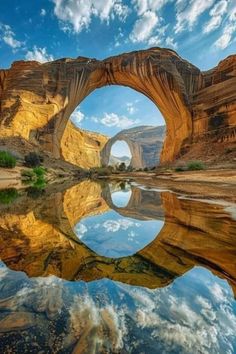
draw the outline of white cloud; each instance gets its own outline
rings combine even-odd
[[[105,228],[106,232],[116,232],[120,230],[126,230],[131,227],[139,227],[140,225],[140,223],[136,222],[126,219],[120,219],[116,220],[107,220],[101,225]]]
[[[3,41],[12,48],[16,50],[17,49],[21,48],[24,44],[24,42],[22,42],[16,39],[15,37],[15,33],[14,33],[9,25],[7,25],[0,23],[0,30],[1,36]]]
[[[64,30],[71,30],[77,33],[81,32],[83,29],[87,29],[91,22],[93,17],[98,17],[101,21],[105,21],[108,23],[116,17],[123,21],[125,20],[129,12],[128,6],[124,5],[121,0],[105,0],[107,1],[89,0],[84,1],[82,0],[53,0],[54,4],[55,4],[54,13],[58,19],[66,23],[63,27]]]
[[[137,109],[132,102],[128,102],[126,105],[126,108],[129,114],[131,114],[131,115],[137,112]]]
[[[216,41],[214,44],[214,47],[222,50],[226,48],[234,41],[234,37],[236,30],[236,6],[231,10],[230,14],[227,19],[226,23],[220,36]]]
[[[172,48],[176,50],[178,46],[176,42],[175,43],[174,39],[168,36],[165,41],[165,42],[167,46],[168,47]]]
[[[42,16],[45,16],[46,15],[46,11],[43,7],[40,12],[41,17]]]
[[[215,4],[215,5],[211,10],[209,14],[211,17],[211,18],[206,24],[203,29],[203,32],[206,33],[210,33],[210,32],[215,30],[216,29],[220,26],[222,22],[223,16],[227,11],[228,1],[224,0],[222,0]]]
[[[130,34],[130,39],[133,43],[138,42],[142,42],[148,40],[152,34],[158,22],[158,18],[155,12],[149,10],[144,13],[143,14],[135,23],[132,31]]]
[[[32,51],[29,50],[26,54],[25,58],[28,60],[34,60],[42,63],[54,60],[53,56],[47,53],[46,48],[40,48],[36,46],[34,46]]]
[[[76,225],[75,230],[76,235],[80,238],[78,239],[82,239],[85,234],[86,234],[88,230],[86,226],[84,224],[80,223]]]
[[[127,118],[129,117],[124,116],[120,116],[114,113],[105,113],[103,117],[100,119],[96,117],[92,117],[92,120],[97,123],[101,122],[104,125],[110,127],[117,127],[123,129],[125,129],[135,125],[139,123],[140,122],[138,119],[134,120]]]
[[[78,108],[77,110],[73,112],[70,118],[73,123],[77,126],[79,126],[82,121],[84,120],[85,116]]]
[[[163,6],[169,2],[171,2],[174,0],[133,0],[132,3],[134,6],[138,14],[138,15],[142,15],[144,13],[149,10],[156,12],[158,12]]]
[[[214,4],[214,0],[191,0],[187,2],[185,1],[187,0],[177,0],[176,5],[176,18],[177,22],[174,29],[175,29],[175,33],[177,33],[181,32],[186,29],[192,30],[193,26],[197,23],[199,17],[208,9]]]

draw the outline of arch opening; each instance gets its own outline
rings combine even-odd
[[[110,155],[108,164],[116,168],[125,169],[129,166],[132,158],[132,154],[128,144],[126,141],[122,140],[118,140],[113,143],[113,144],[110,151]]]
[[[82,167],[92,167],[114,165],[120,164],[124,160],[126,167],[138,169],[148,167],[155,167],[159,164],[161,152],[165,135],[165,129],[163,116],[152,101],[144,95],[131,88],[117,85],[112,86],[107,86],[93,92],[79,105],[71,115],[64,132],[60,145],[61,151],[65,160],[71,160]],[[81,160],[85,162],[85,166],[81,165]],[[88,153],[85,152],[88,147]]]

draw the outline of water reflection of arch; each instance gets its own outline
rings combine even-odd
[[[106,202],[109,207],[114,210],[118,213],[123,216],[141,220],[152,220],[150,219],[163,220],[164,218],[164,210],[162,205],[162,201],[161,194],[156,192],[154,193],[147,190],[136,187],[131,185],[131,196],[126,206],[124,207],[118,207],[114,204],[112,199],[110,186],[106,185],[102,191],[102,197]]]
[[[26,272],[31,277],[54,275],[67,280],[81,280],[90,281],[103,278],[109,278],[116,281],[149,288],[165,287],[175,279],[196,266],[204,266],[217,275],[229,281],[236,294],[236,265],[235,261],[236,249],[236,221],[229,217],[229,213],[225,211],[223,206],[184,199],[180,199],[174,194],[167,192],[161,193],[161,198],[165,212],[165,223],[157,238],[148,245],[134,255],[117,259],[103,257],[98,255],[77,239],[73,233],[73,227],[76,221],[93,213],[100,213],[109,209],[101,196],[102,190],[98,184],[85,181],[63,193],[57,193],[52,196],[47,196],[31,205],[28,199],[21,199],[19,206],[15,206],[12,212],[8,209],[0,214],[0,257],[10,269]],[[12,235],[12,228],[17,229],[16,236]],[[145,191],[151,194],[159,194],[152,191]],[[90,192],[88,197],[88,188],[92,188]],[[139,209],[138,218],[141,214],[141,209]],[[86,202],[82,206],[82,201]]]

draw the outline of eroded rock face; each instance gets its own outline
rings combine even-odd
[[[81,101],[95,89],[107,85],[121,85],[128,86],[142,93],[151,99],[158,107],[166,121],[167,133],[161,158],[162,162],[172,161],[177,157],[191,150],[194,144],[205,142],[220,144],[224,142],[235,142],[236,90],[236,56],[232,55],[224,60],[215,68],[206,72],[202,72],[197,68],[180,57],[177,53],[169,49],[153,48],[147,50],[132,52],[108,58],[102,61],[80,57],[76,59],[62,59],[43,64],[36,62],[15,62],[9,70],[0,70],[0,129],[1,138],[8,136],[20,136],[40,146],[45,150],[53,153],[56,158],[62,157],[61,141],[69,118],[71,114]]]
[[[101,161],[103,165],[108,165],[111,152],[112,145],[117,141],[121,140],[126,142],[129,146],[132,157],[131,158],[130,165],[134,168],[138,168],[153,167],[158,165],[160,160],[160,156],[165,136],[165,126],[159,126],[155,127],[149,126],[138,126],[140,127],[131,128],[120,132],[110,139],[108,141],[105,145],[101,152]]]
[[[101,161],[100,152],[104,146],[107,142],[109,138],[101,134],[93,132],[87,131],[82,130],[75,127],[73,123],[69,121],[66,128],[61,141],[61,153],[63,158],[73,164],[79,166],[83,168],[89,168],[101,165]]]

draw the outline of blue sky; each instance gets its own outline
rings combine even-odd
[[[173,48],[184,58],[188,60],[203,70],[213,67],[221,60],[231,54],[235,53],[236,43],[236,0],[85,0],[0,0],[0,68],[8,68],[14,60],[37,60],[42,62],[65,57],[87,56],[102,59],[106,57],[124,52],[156,46]],[[163,124],[162,116],[153,103],[144,96],[129,88],[118,87],[106,87],[95,91],[81,103],[72,117],[76,124],[84,129],[94,130],[112,136],[122,129],[144,124],[155,125]]]

